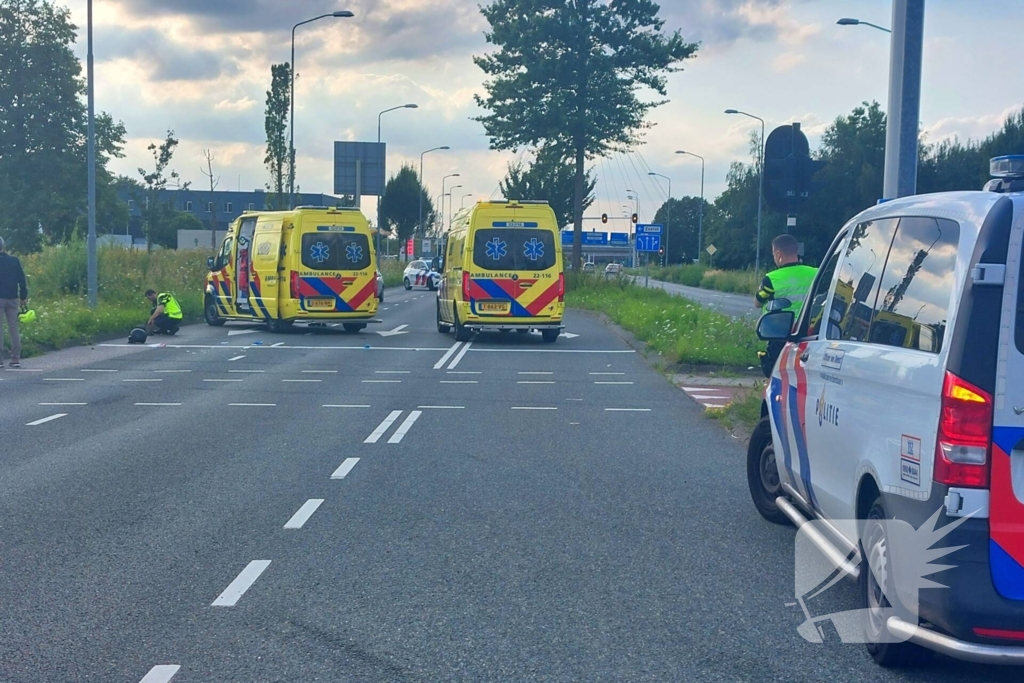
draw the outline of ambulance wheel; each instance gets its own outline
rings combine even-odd
[[[889,616],[899,611],[893,609],[886,595],[895,595],[885,520],[891,519],[886,510],[883,498],[879,495],[874,501],[862,526],[861,541],[861,554],[862,558],[858,583],[864,615],[866,643],[867,650],[877,664],[883,667],[894,668],[917,666],[926,662],[931,657],[931,651],[909,642],[885,642],[892,638],[885,624]]]
[[[293,325],[293,321],[286,321],[275,319],[271,319],[267,321],[267,325],[270,332],[275,333],[285,333],[290,330]]]
[[[211,297],[207,297],[205,301],[204,316],[206,323],[210,326],[219,327],[224,325],[226,321],[225,319],[220,317],[215,300]]]
[[[436,320],[437,322],[437,329],[439,333],[446,334],[450,332],[451,326],[443,321],[442,316],[441,318],[440,301],[437,304]]]
[[[404,278],[404,286],[405,290],[410,290],[412,289],[412,285],[409,279],[407,278],[408,277]]]
[[[454,325],[456,342],[469,342],[472,336],[472,331],[468,329],[460,323],[458,315],[457,306],[454,312]]]
[[[367,327],[367,323],[343,323],[343,329],[348,333],[356,333],[361,331]]]
[[[748,444],[747,463],[747,475],[750,494],[756,509],[765,520],[776,524],[789,524],[789,520],[776,504],[776,499],[783,494],[775,453],[770,422],[768,417],[764,417],[756,426]]]
[[[548,343],[555,343],[558,339],[561,333],[561,331],[557,329],[552,330],[542,330],[542,338],[543,342]]]

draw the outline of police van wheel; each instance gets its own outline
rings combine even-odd
[[[367,327],[367,323],[343,323],[343,329],[348,333],[356,333],[361,331]]]
[[[437,329],[439,333],[446,334],[450,332],[451,326],[443,321],[442,316],[441,318],[440,301],[437,304],[436,320],[437,322]]]
[[[457,308],[454,313],[454,325],[456,341],[463,342],[469,342],[472,336],[472,332],[460,323],[457,310]]]
[[[204,316],[206,323],[210,326],[218,327],[224,325],[226,321],[225,319],[220,317],[215,301],[211,297],[206,298],[204,310]]]
[[[542,338],[543,342],[548,343],[555,343],[558,339],[561,333],[561,331],[557,329],[552,330],[542,330]]]
[[[775,455],[770,422],[768,417],[763,417],[755,428],[748,444],[747,465],[748,486],[753,503],[761,516],[768,521],[777,524],[788,524],[789,520],[778,507],[775,501],[782,493],[779,473]]]
[[[410,290],[412,289],[412,285],[409,279],[407,278],[408,277],[404,278],[404,286],[405,290]]]
[[[929,650],[908,642],[884,642],[890,637],[885,623],[889,615],[899,610],[893,610],[886,595],[896,595],[892,582],[892,571],[886,529],[884,521],[889,519],[882,497],[877,496],[862,526],[861,543],[861,564],[858,585],[863,609],[867,650],[878,665],[890,668],[917,666],[926,662],[932,654]]]

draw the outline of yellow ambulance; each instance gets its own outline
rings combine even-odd
[[[454,328],[457,341],[468,341],[473,333],[483,330],[516,331],[522,333],[539,330],[545,342],[556,342],[563,328],[565,282],[559,228],[554,212],[545,201],[494,201],[479,203],[456,214],[445,244],[442,276],[437,300],[437,330],[444,334]]]
[[[206,278],[204,312],[208,325],[219,326],[228,320],[264,321],[273,332],[283,332],[297,321],[319,322],[341,322],[346,332],[357,332],[374,320],[378,305],[375,252],[368,222],[359,209],[346,208],[301,207],[286,212],[246,212],[231,225],[218,255],[208,260],[210,272]]]

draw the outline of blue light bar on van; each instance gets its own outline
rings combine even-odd
[[[537,222],[528,222],[506,221],[496,221],[492,223],[492,227],[511,228],[536,228],[540,226]]]
[[[1024,155],[1005,155],[990,159],[990,176],[994,178],[1024,178]]]
[[[327,232],[355,232],[356,228],[353,226],[318,226],[316,231]]]

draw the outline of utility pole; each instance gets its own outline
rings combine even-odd
[[[95,139],[95,100],[93,38],[93,0],[87,0],[87,148],[87,189],[88,201],[87,216],[88,226],[87,249],[87,287],[89,308],[95,309],[98,304],[98,266],[96,212],[96,162]]]
[[[921,81],[925,0],[893,0],[889,93],[883,189],[883,198],[892,199],[916,194]]]

